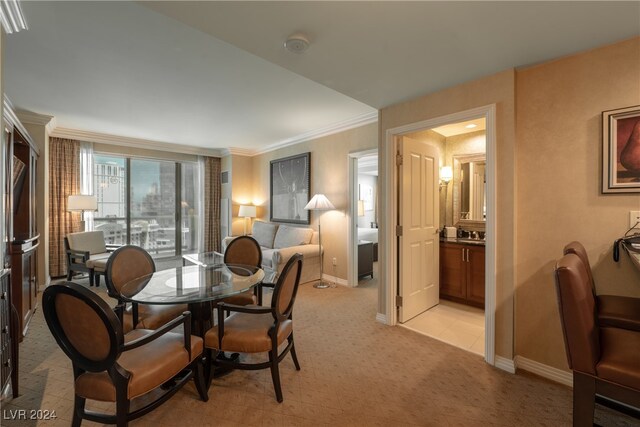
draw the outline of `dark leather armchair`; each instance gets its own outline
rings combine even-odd
[[[302,267],[302,255],[298,253],[291,257],[285,266],[274,288],[270,307],[242,306],[227,304],[223,302],[218,304],[218,325],[208,331],[205,335],[205,346],[208,352],[208,360],[214,360],[214,366],[227,366],[237,369],[244,369],[253,370],[270,368],[276,396],[278,402],[283,402],[279,373],[279,363],[290,351],[296,369],[301,370],[297,359],[294,344],[292,312],[299,284]],[[218,354],[225,351],[243,353],[268,353],[268,361],[254,364],[242,363],[236,360],[216,359]],[[284,349],[278,354],[278,348],[286,341],[288,342]],[[226,309],[231,313],[230,317],[225,318],[223,313]]]
[[[63,351],[72,361],[74,377],[74,409],[72,426],[78,427],[84,419],[96,422],[126,426],[128,422],[149,412],[167,400],[193,377],[201,400],[207,402],[208,395],[205,385],[205,372],[202,361],[203,339],[190,335],[190,313],[186,312],[155,331],[138,329],[126,335],[118,318],[106,302],[90,290],[72,282],[48,286],[42,296],[43,311],[48,327]],[[86,399],[116,403],[116,414],[101,413],[85,410]],[[182,333],[170,332],[180,326],[184,329]]]
[[[575,241],[566,245],[564,249],[564,254],[572,253],[578,256],[586,267],[588,279],[593,294],[596,302],[596,306],[598,321],[601,327],[614,327],[633,330],[640,331],[640,298],[611,295],[596,295],[595,284],[590,264],[586,250],[581,243]]]
[[[259,243],[253,238],[249,236],[241,236],[232,240],[228,245],[224,254],[224,260],[225,264],[237,264],[261,267],[262,263],[262,252]],[[262,305],[262,293],[261,284],[252,290],[241,293],[224,299],[223,302],[234,305],[250,305],[255,304]]]
[[[611,327],[600,327],[596,313],[596,302],[592,292],[587,268],[578,255],[570,253],[558,261],[555,268],[555,277],[558,303],[568,363],[573,372],[573,426],[592,426],[595,405],[596,401],[638,417],[640,412],[621,405],[618,402],[640,409],[640,333],[631,330]]]
[[[119,247],[109,258],[106,265],[106,285],[109,296],[118,300],[123,307],[122,320],[125,332],[130,331],[135,328],[156,329],[188,309],[186,304],[164,305],[158,305],[126,303],[123,299],[120,291],[123,285],[134,279],[150,274],[156,271],[155,263],[150,255],[142,248],[131,245]]]

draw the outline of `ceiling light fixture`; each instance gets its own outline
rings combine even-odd
[[[309,46],[309,41],[306,36],[300,33],[295,33],[287,38],[283,46],[289,51],[295,53],[301,53],[305,51]]]
[[[473,129],[473,128],[477,127],[477,125],[472,123],[465,126],[465,127],[469,129]]]

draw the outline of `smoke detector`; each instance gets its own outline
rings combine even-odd
[[[296,33],[288,37],[283,46],[289,51],[295,53],[301,53],[305,51],[309,46],[309,41],[306,36],[300,33]]]

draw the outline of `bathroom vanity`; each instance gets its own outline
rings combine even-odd
[[[485,244],[484,240],[464,239],[445,239],[440,242],[440,298],[449,300],[477,307],[484,308],[485,294]]]

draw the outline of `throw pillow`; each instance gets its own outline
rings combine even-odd
[[[255,221],[253,224],[252,233],[252,237],[258,242],[260,246],[268,248],[274,248],[274,238],[278,229],[278,224],[274,224],[261,221]]]
[[[273,247],[277,249],[294,246],[309,244],[313,233],[313,230],[309,228],[302,228],[283,225],[279,227],[279,228],[276,234]]]

